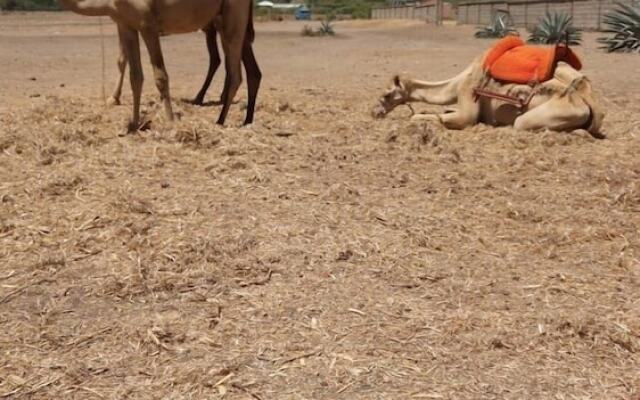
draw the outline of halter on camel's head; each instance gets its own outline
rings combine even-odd
[[[413,110],[408,102],[410,98],[410,91],[407,87],[406,83],[399,75],[395,75],[392,80],[392,84],[390,88],[386,90],[382,97],[379,98],[377,103],[372,110],[372,114],[374,118],[383,118],[396,107],[404,104],[409,105],[413,114]]]

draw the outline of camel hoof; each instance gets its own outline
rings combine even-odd
[[[138,129],[139,123],[133,121],[129,121],[126,127],[126,134],[128,134],[136,132]]]
[[[203,106],[204,104],[204,99],[198,97],[190,101],[191,104],[197,106]]]
[[[131,121],[127,124],[126,129],[126,133],[128,134],[133,133],[139,131],[145,131],[151,128],[151,122],[147,120],[140,122]]]
[[[107,99],[107,106],[116,106],[121,104],[119,99],[112,96]]]

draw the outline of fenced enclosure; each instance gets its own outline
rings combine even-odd
[[[457,10],[457,23],[462,24],[488,25],[494,13],[501,11],[508,12],[516,26],[529,28],[537,24],[538,20],[544,16],[546,12],[558,12],[565,13],[573,17],[573,23],[575,27],[590,30],[601,30],[603,22],[603,16],[614,8],[617,3],[630,4],[635,0],[623,0],[619,1],[609,0],[569,0],[539,1],[472,1],[459,3]]]
[[[412,5],[377,7],[372,9],[371,16],[372,19],[414,19],[423,20],[429,23],[440,24],[443,18],[445,19],[451,17],[452,11],[450,4],[439,1],[430,1],[432,2],[418,3]]]

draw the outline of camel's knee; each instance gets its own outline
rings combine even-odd
[[[468,113],[456,111],[456,112],[441,114],[440,117],[443,125],[448,129],[459,130],[464,129],[477,123],[477,114],[473,113]]]
[[[230,77],[229,85],[230,89],[232,89],[237,90],[240,86],[242,83],[242,75],[238,75]]]
[[[118,57],[117,64],[118,68],[121,73],[123,73],[126,67],[127,61],[126,56],[125,58],[124,54],[122,54]]]
[[[161,71],[161,72],[157,73],[155,77],[155,83],[160,93],[164,93],[169,87],[169,79],[167,74]]]
[[[254,81],[261,81],[262,77],[262,73],[260,69],[257,66],[256,69],[253,71],[252,72],[251,76],[247,76],[247,80],[251,79]]]
[[[224,92],[228,98],[229,101],[232,101],[242,82],[242,77],[240,76],[230,76],[228,82],[228,84],[225,88]]]

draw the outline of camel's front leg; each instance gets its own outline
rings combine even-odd
[[[193,104],[198,105],[203,105],[204,98],[214,76],[221,62],[220,56],[216,40],[217,35],[215,27],[211,22],[204,30],[206,37],[206,42],[209,55],[209,65],[206,77],[202,87],[193,101]]]
[[[558,131],[568,131],[583,128],[588,124],[590,116],[590,109],[582,100],[576,97],[566,96],[561,97],[557,96],[525,113],[517,118],[514,123],[514,128],[521,130],[533,130],[548,129]]]
[[[121,94],[127,62],[127,59],[124,47],[124,41],[123,34],[120,28],[118,28],[119,42],[119,47],[120,53],[117,62],[119,72],[119,76],[115,87],[112,95],[107,101],[107,105],[117,105],[121,104],[120,100]]]
[[[128,127],[129,132],[139,129],[140,125],[140,103],[143,81],[143,74],[140,57],[140,53],[138,32],[125,26],[119,26],[119,29],[122,33],[122,41],[125,55],[129,62],[130,66],[130,80],[133,96],[133,108],[132,117]]]
[[[165,114],[168,121],[173,121],[174,117],[171,102],[169,88],[169,79],[164,62],[159,39],[159,33],[153,28],[148,28],[140,32],[148,50],[155,77],[155,82],[164,104]]]
[[[475,124],[478,122],[480,111],[480,106],[479,102],[476,102],[472,92],[467,93],[466,91],[458,96],[457,108],[451,112],[440,114],[417,114],[412,117],[412,120],[424,120],[438,122],[448,129],[453,129],[457,130],[466,128]]]
[[[442,117],[441,119],[440,114],[415,114],[411,116],[411,120],[414,121],[422,121],[437,122],[441,124],[443,124]]]

